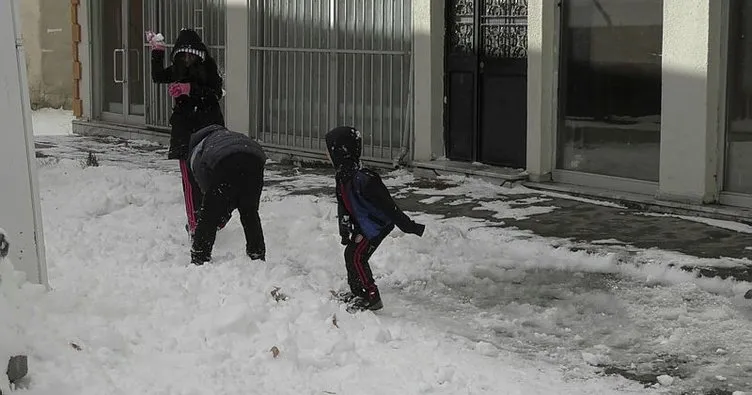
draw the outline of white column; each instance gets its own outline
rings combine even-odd
[[[249,51],[249,8],[247,0],[226,0],[226,21],[225,74],[224,87],[226,91],[225,102],[225,119],[227,127],[234,131],[248,133],[250,120],[250,99],[249,90],[250,86]]]
[[[559,27],[558,12],[556,2],[548,0],[528,0],[528,64],[527,101],[528,105],[527,126],[527,170],[532,181],[549,181],[554,167],[553,163],[555,144],[557,82],[558,76],[558,47],[557,43]]]
[[[17,270],[25,272],[29,281],[47,286],[47,272],[46,268],[39,194],[36,171],[36,164],[31,113],[26,72],[25,55],[20,34],[20,20],[18,0],[0,1],[0,51],[5,55],[0,58],[0,117],[3,121],[3,140],[0,146],[0,224],[8,233],[11,245],[10,257]]]
[[[721,56],[721,31],[723,23],[723,2],[715,0],[664,1],[662,67],[662,97],[660,179],[658,198],[698,204],[717,201],[719,164],[720,111],[723,100]]]
[[[443,156],[445,151],[443,126],[444,94],[443,78],[444,74],[444,2],[433,0],[413,0],[413,23],[414,101],[414,161],[428,161]]]

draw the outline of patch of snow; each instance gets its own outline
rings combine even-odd
[[[63,136],[72,135],[72,122],[75,118],[72,111],[60,109],[46,108],[40,108],[32,112],[32,121],[35,136]]]
[[[434,196],[436,197],[432,197],[420,200],[419,202],[425,204],[433,204],[438,202],[444,199],[444,197],[442,196]]]
[[[415,176],[410,172],[404,169],[390,171],[383,179],[384,184],[388,187],[398,187],[415,181]]]
[[[42,295],[43,287],[27,283],[25,273],[15,270],[10,259],[6,258],[0,258],[0,392],[6,394],[11,392],[11,385],[5,372],[9,360],[13,356],[26,354],[31,346],[27,334],[32,327],[30,322],[34,304]],[[0,229],[0,234],[4,234],[4,230]]]
[[[663,374],[657,377],[658,383],[659,383],[663,386],[670,386],[674,383],[674,379],[672,376]]]
[[[450,206],[455,206],[459,205],[466,204],[474,203],[476,201],[472,199],[459,199],[446,203]]]
[[[559,207],[551,206],[539,206],[517,207],[511,207],[517,201],[503,201],[497,200],[495,201],[485,201],[479,202],[479,206],[472,209],[475,210],[483,210],[495,212],[492,217],[500,219],[510,218],[518,220],[526,219],[532,216],[549,213],[557,209]]]

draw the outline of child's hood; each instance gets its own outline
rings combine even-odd
[[[362,150],[362,140],[360,132],[352,127],[342,126],[333,129],[327,133],[326,138],[327,149],[334,166],[338,169],[344,165],[359,164]]]
[[[171,56],[172,60],[174,61],[176,55],[181,52],[190,53],[200,57],[203,60],[207,57],[208,49],[196,31],[191,29],[182,29],[179,33],[174,46]]]

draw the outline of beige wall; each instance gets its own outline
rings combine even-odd
[[[32,108],[45,107],[50,107],[71,109],[72,100],[72,51],[70,2],[63,0],[22,0],[21,5],[21,17],[23,41],[27,55],[27,67]]]

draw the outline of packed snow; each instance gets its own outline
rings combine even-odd
[[[329,297],[329,290],[345,287],[344,270],[333,196],[316,192],[333,185],[332,177],[270,166],[260,209],[268,248],[266,264],[253,263],[245,257],[243,235],[237,216],[219,233],[212,264],[200,268],[189,265],[189,238],[184,229],[185,215],[179,174],[175,162],[163,160],[164,150],[152,150],[148,144],[119,144],[76,137],[53,136],[37,140],[57,155],[40,159],[39,177],[51,291],[47,293],[13,279],[7,261],[0,266],[0,316],[15,318],[0,321],[0,332],[12,334],[11,350],[0,343],[0,358],[22,350],[30,356],[30,383],[19,394],[608,394],[689,391],[717,384],[738,391],[752,391],[752,311],[741,296],[751,284],[731,279],[699,278],[675,266],[697,258],[652,250],[601,252],[568,249],[565,244],[478,219],[409,213],[428,227],[423,239],[395,230],[371,260],[385,303],[384,311],[349,314]],[[449,195],[492,202],[484,208],[502,215],[511,209],[514,217],[542,215],[549,211],[545,194],[516,203],[503,195],[515,192],[477,180],[456,177],[450,189],[417,188],[411,175],[401,170],[386,177],[388,186],[424,199]],[[649,388],[616,375],[603,375],[604,366],[655,374],[657,384]],[[80,161],[88,150],[99,152],[100,167],[84,167]],[[59,131],[38,131],[38,135],[65,135]]]
[[[32,120],[34,128],[34,136],[47,136],[51,135],[56,136],[67,136],[72,135],[72,122],[75,118],[72,111],[63,109],[41,108],[32,112]]]

